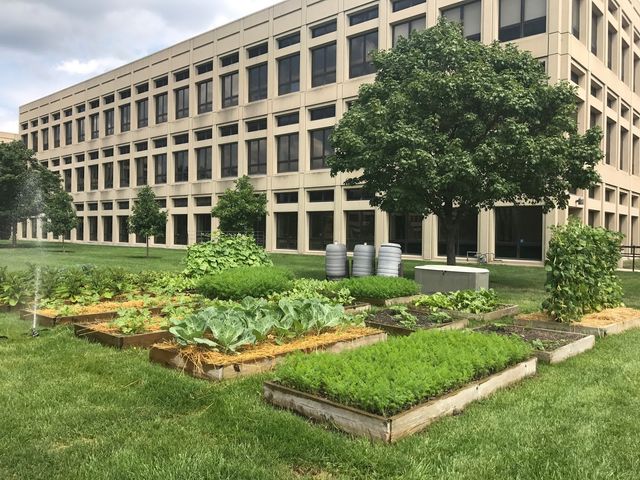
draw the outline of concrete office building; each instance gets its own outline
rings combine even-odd
[[[0,143],[7,143],[18,140],[20,139],[20,135],[6,132],[0,132]]]
[[[59,172],[75,201],[82,226],[69,234],[72,241],[133,245],[137,240],[124,228],[139,186],[150,184],[170,214],[165,237],[156,238],[154,244],[172,247],[193,243],[217,226],[208,213],[218,197],[240,175],[249,174],[256,188],[267,193],[269,214],[256,230],[263,233],[267,250],[304,253],[322,251],[327,242],[368,243],[400,242],[406,254],[427,259],[441,258],[445,253],[435,218],[388,214],[371,208],[359,189],[343,187],[345,177],[332,178],[325,166],[329,133],[363,83],[373,81],[374,73],[367,54],[372,50],[391,48],[398,37],[434,24],[440,15],[463,22],[465,35],[480,42],[511,41],[543,61],[552,82],[565,79],[578,85],[580,127],[599,124],[606,134],[602,145],[607,157],[599,168],[604,183],[593,190],[572,192],[569,209],[543,215],[540,207],[501,206],[469,220],[459,235],[459,256],[475,251],[508,261],[541,262],[549,235],[548,226],[565,222],[570,214],[585,222],[623,232],[627,243],[639,242],[640,152],[640,1],[630,0],[288,0],[20,108],[21,138],[51,170]],[[37,221],[22,226],[22,237],[31,238],[41,236]]]

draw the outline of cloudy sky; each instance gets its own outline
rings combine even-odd
[[[19,106],[96,75],[248,14],[277,3],[279,0],[8,0],[0,0],[0,16],[2,23],[0,30],[0,131],[17,132]]]

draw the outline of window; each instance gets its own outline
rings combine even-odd
[[[374,244],[375,234],[375,212],[372,210],[365,210],[361,211],[349,211],[345,213],[346,219],[346,243],[348,251],[353,251],[355,245],[366,243],[372,245]]]
[[[174,74],[174,80],[175,82],[179,82],[188,79],[190,75],[189,69],[188,68],[175,73]]]
[[[236,177],[238,174],[238,143],[228,143],[220,146],[221,160],[221,178],[230,177]]]
[[[136,102],[137,110],[137,128],[142,128],[148,126],[148,99],[144,99]]]
[[[237,71],[233,73],[229,74],[221,77],[222,87],[222,104],[223,108],[234,106],[238,105],[238,89],[239,75]]]
[[[309,224],[309,250],[325,250],[326,246],[333,242],[333,212],[328,211],[326,212],[311,212],[308,214]]]
[[[361,11],[360,11],[353,14],[349,15],[349,25],[352,26],[372,20],[378,18],[378,6]]]
[[[478,215],[470,215],[461,219],[456,239],[455,249],[456,256],[466,257],[469,252],[478,252]],[[446,231],[438,224],[438,255],[443,256],[447,256],[447,244]]]
[[[187,245],[188,241],[188,216],[184,214],[180,215],[173,215],[174,240],[174,244],[179,245]]]
[[[146,141],[142,141],[144,142],[138,142],[134,144],[136,152],[139,152],[148,150],[148,142]]]
[[[497,258],[510,258],[534,260],[542,260],[542,240],[543,232],[542,207],[497,207],[495,211],[495,252]]]
[[[189,116],[189,90],[188,86],[183,88],[177,89],[176,88],[175,92],[176,112],[175,110],[176,119],[184,118]]]
[[[173,206],[179,208],[187,208],[188,206],[188,198],[173,198]]]
[[[71,145],[72,143],[72,122],[70,121],[65,123],[64,122],[65,138],[65,145]]]
[[[168,85],[168,76],[165,76],[154,80],[155,88],[160,88],[165,86]]]
[[[199,207],[207,206],[211,206],[212,204],[212,200],[210,196],[205,196],[207,197],[195,197],[195,205]]]
[[[203,130],[195,131],[196,141],[202,141],[210,139],[212,139],[213,135],[213,130],[211,129],[205,129]]]
[[[293,134],[278,136],[277,139],[277,169],[278,173],[289,172],[298,172],[299,146],[298,148],[299,139],[298,132]]]
[[[222,126],[219,128],[220,134],[223,137],[237,135],[238,133],[238,124],[232,124],[228,125]]]
[[[248,68],[248,79],[249,87],[248,96],[249,102],[260,100],[267,98],[268,78],[267,73],[268,71],[267,62],[250,68]]]
[[[351,188],[346,190],[346,200],[349,201],[364,201],[362,200],[369,201],[372,197],[366,194],[362,188]]]
[[[315,108],[310,110],[310,118],[312,121],[329,118],[334,118],[336,110],[335,109],[335,105],[331,105],[323,107]]]
[[[299,112],[294,112],[288,114],[280,115],[276,117],[277,126],[281,127],[290,125],[299,124]]]
[[[31,135],[32,145],[32,149],[34,152],[38,152],[38,132],[32,132]]]
[[[282,95],[299,91],[300,87],[300,54],[295,54],[278,60],[278,95]]]
[[[99,153],[96,149],[96,151],[89,152],[89,159],[92,160],[97,160],[99,157]]]
[[[121,91],[120,90],[119,95],[121,100],[126,99],[131,97],[131,89],[126,89]]]
[[[64,170],[64,191],[67,192],[71,192],[72,188],[72,173],[71,169],[66,169],[68,170]]]
[[[581,24],[581,6],[582,0],[572,0],[572,32],[575,37],[579,39],[580,38]]]
[[[43,150],[48,150],[49,148],[49,136],[48,129],[46,128],[41,130],[42,142]]]
[[[499,41],[506,41],[546,32],[546,0],[500,0]]]
[[[84,167],[80,167],[76,168],[76,191],[79,192],[83,192],[85,188],[85,171]]]
[[[117,204],[117,208],[120,210],[125,210],[129,209],[129,201],[118,201]]]
[[[120,111],[120,132],[126,132],[130,131],[131,127],[131,108],[130,104],[126,104],[119,107]]]
[[[400,37],[409,38],[410,34],[414,31],[421,31],[425,29],[426,21],[426,17],[422,16],[409,21],[397,24],[393,26],[393,46],[395,47]]]
[[[426,0],[392,0],[392,11],[394,12],[409,8],[416,5],[422,4],[426,2]]]
[[[312,87],[315,87],[336,82],[336,44],[332,43],[312,50]]]
[[[275,194],[276,199],[276,203],[281,204],[287,204],[298,203],[298,191],[292,191],[290,192],[279,192]]]
[[[167,180],[167,154],[159,154],[154,156],[154,184],[158,185],[161,184],[166,184]]]
[[[110,104],[114,102],[115,98],[113,94],[111,94],[104,97],[104,104]],[[67,112],[65,110],[65,116],[67,116]],[[70,116],[70,113],[69,114]]]
[[[312,190],[308,192],[308,194],[310,203],[333,202],[334,200],[334,190]]]
[[[203,180],[212,178],[212,147],[205,147],[196,149],[197,164],[197,180]]]
[[[135,158],[136,172],[136,186],[142,186],[147,185],[148,181],[147,162],[147,158],[145,157]]]
[[[296,33],[288,35],[284,37],[277,39],[278,44],[278,48],[280,49],[300,43],[300,32],[296,32]]]
[[[164,93],[159,95],[155,96],[156,120],[156,124],[167,122],[168,118],[168,93]]]
[[[237,52],[221,57],[221,65],[222,67],[226,67],[235,64],[239,62],[239,54],[240,53]]]
[[[263,119],[259,119],[246,122],[247,131],[249,132],[253,132],[267,129],[267,119],[265,118],[261,118]]]
[[[275,214],[276,224],[276,249],[285,249],[296,250],[297,248],[298,232],[298,212],[290,212],[282,213],[280,212]]]
[[[208,80],[197,84],[198,98],[198,114],[210,112],[213,110],[213,80]]]
[[[98,165],[91,165],[90,167],[89,165],[90,181],[90,190],[98,190],[99,188],[99,176]]]
[[[601,27],[601,23],[602,15],[594,6],[592,9],[592,15],[591,38],[591,51],[594,55],[599,56],[601,54],[599,46],[599,34]]]
[[[370,74],[375,72],[375,68],[371,61],[371,53],[377,49],[378,37],[378,32],[375,31],[354,37],[349,39],[349,76],[352,78]]]
[[[211,60],[206,62],[205,62],[196,66],[196,70],[198,75],[213,71],[213,61]]]
[[[326,159],[328,156],[333,155],[334,151],[330,141],[330,136],[333,131],[333,127],[310,131],[310,137],[311,143],[310,147],[311,155],[311,162],[310,169],[318,169],[327,168]]]
[[[268,43],[266,42],[255,46],[251,47],[247,49],[248,58],[253,58],[268,53]]]
[[[332,32],[335,32],[337,28],[337,23],[335,19],[331,21],[311,28],[311,33],[312,39]]]
[[[608,31],[607,52],[607,67],[610,69],[614,69],[614,59],[617,46],[617,36],[615,30],[610,28]]]
[[[463,33],[466,39],[480,41],[481,25],[481,1],[477,0],[460,6],[448,9],[442,11],[442,16],[453,22],[459,22],[463,27]]]
[[[56,148],[60,147],[60,125],[56,125],[52,127],[53,136],[54,148]]]
[[[111,162],[103,164],[104,189],[109,189],[113,188],[113,164],[114,163]]]
[[[153,139],[154,148],[158,149],[159,148],[163,148],[167,146],[167,137],[163,137],[159,138]]]
[[[211,214],[195,214],[196,230],[196,242],[198,243],[207,242],[211,240],[211,222],[212,218]]]
[[[266,174],[267,166],[267,154],[266,150],[267,146],[267,142],[266,138],[262,138],[248,141],[247,140],[248,163],[248,172],[250,175],[257,174]]]
[[[179,151],[174,153],[174,182],[186,182],[189,180],[188,171],[188,151]]]
[[[130,181],[130,167],[129,160],[118,161],[119,169],[119,176],[120,182],[119,184],[120,188],[124,188],[129,187]]]
[[[114,123],[115,125],[114,116],[114,111],[115,110],[111,109],[109,110],[105,110],[104,113],[104,118],[105,134],[106,136],[115,134],[114,133]]]
[[[150,83],[146,82],[136,86],[136,92],[137,94],[141,94],[147,92],[149,89],[149,84]]]
[[[85,118],[81,118],[77,120],[77,134],[78,142],[84,142],[85,140]]]
[[[89,240],[92,241],[97,241],[98,239],[98,218],[94,216],[90,217],[87,217],[87,219],[89,227]]]
[[[84,218],[82,217],[77,217],[76,232],[76,240],[78,241],[82,241],[84,237]],[[43,231],[43,238],[46,238],[46,232]]]

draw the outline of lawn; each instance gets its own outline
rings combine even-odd
[[[596,349],[556,367],[541,366],[539,376],[469,407],[464,414],[439,421],[425,432],[390,446],[370,443],[309,422],[296,415],[271,408],[261,400],[261,384],[270,374],[216,385],[148,363],[146,351],[118,351],[76,339],[68,327],[43,332],[38,339],[27,338],[28,325],[14,314],[0,314],[0,351],[0,479],[191,479],[214,478],[243,479],[374,479],[378,478],[429,479],[636,479],[640,468],[640,421],[635,413],[640,409],[640,330],[599,340]],[[184,251],[152,250],[152,259],[143,258],[143,250],[117,247],[72,246],[73,253],[60,254],[53,245],[41,257],[38,248],[9,249],[1,245],[0,263],[14,269],[39,260],[58,265],[73,263],[116,264],[133,269],[179,269]],[[523,304],[533,310],[543,296],[544,269],[496,265],[491,267],[492,285],[504,300]],[[274,260],[301,275],[323,277],[323,257],[276,255]],[[623,273],[627,304],[640,308],[640,274]],[[410,278],[414,262],[407,262],[404,269]]]

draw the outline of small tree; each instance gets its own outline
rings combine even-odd
[[[162,233],[165,229],[167,218],[167,213],[162,211],[156,201],[156,197],[151,187],[145,186],[140,190],[134,203],[132,214],[129,220],[129,228],[136,234],[145,238],[146,248],[146,256],[149,257],[149,238]]]
[[[266,207],[267,201],[265,193],[256,193],[247,176],[243,176],[236,181],[234,189],[227,189],[220,197],[216,205],[212,210],[212,216],[219,219],[219,228],[222,232],[227,233],[239,232],[242,233],[252,233],[256,223],[267,214]]]
[[[544,210],[567,207],[570,189],[587,189],[600,178],[594,167],[601,159],[601,132],[597,127],[582,134],[577,133],[575,89],[566,82],[550,85],[546,73],[536,58],[512,45],[488,44],[465,40],[459,26],[441,19],[435,27],[400,40],[394,49],[375,54],[373,60],[378,72],[374,83],[361,86],[358,98],[340,121],[332,136],[336,156],[329,158],[332,176],[345,171],[355,174],[346,184],[362,184],[365,192],[374,198],[369,202],[388,212],[437,216],[446,239],[448,264],[456,264],[456,237],[463,220],[495,206],[499,202],[541,204]]]
[[[77,216],[72,201],[72,197],[61,188],[46,201],[44,208],[44,221],[43,228],[47,231],[53,233],[54,237],[62,237],[62,251],[65,252],[65,234],[77,226]]]

